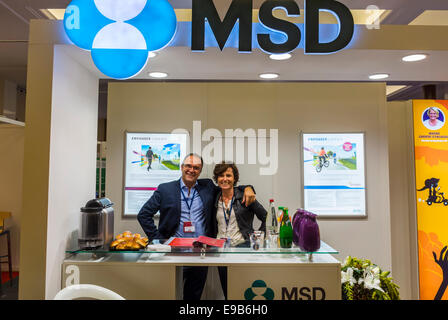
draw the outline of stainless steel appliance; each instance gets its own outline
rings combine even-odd
[[[113,203],[107,198],[101,198],[88,201],[85,206],[81,208],[81,230],[78,242],[80,249],[89,249],[108,248],[114,237],[114,214]]]

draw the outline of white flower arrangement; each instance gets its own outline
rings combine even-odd
[[[380,268],[372,263],[368,260],[362,260],[348,256],[343,262],[341,274],[342,296],[346,300],[399,300],[398,286],[394,284],[391,277],[389,277],[390,272],[382,272]]]

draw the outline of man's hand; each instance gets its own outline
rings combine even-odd
[[[246,207],[249,207],[254,201],[255,203],[256,198],[255,194],[252,188],[250,187],[246,187],[244,191],[243,200],[242,199],[242,204],[245,204]]]

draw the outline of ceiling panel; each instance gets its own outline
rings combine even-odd
[[[402,90],[408,87],[405,85],[389,85],[387,86],[386,87],[386,96],[388,96],[397,93]]]
[[[416,25],[437,26],[447,26],[448,24],[448,10],[426,10],[423,12],[412,21],[408,24],[412,25]]]
[[[21,16],[16,15],[8,9],[2,5],[0,1],[0,40],[28,40],[28,31],[29,25],[24,22],[25,18],[20,18]]]

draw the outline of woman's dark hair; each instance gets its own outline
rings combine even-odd
[[[223,161],[222,163],[216,164],[213,173],[213,178],[216,183],[217,181],[219,176],[223,174],[229,168],[231,168],[233,172],[234,178],[234,185],[236,185],[239,180],[239,172],[237,166],[233,163]]]

